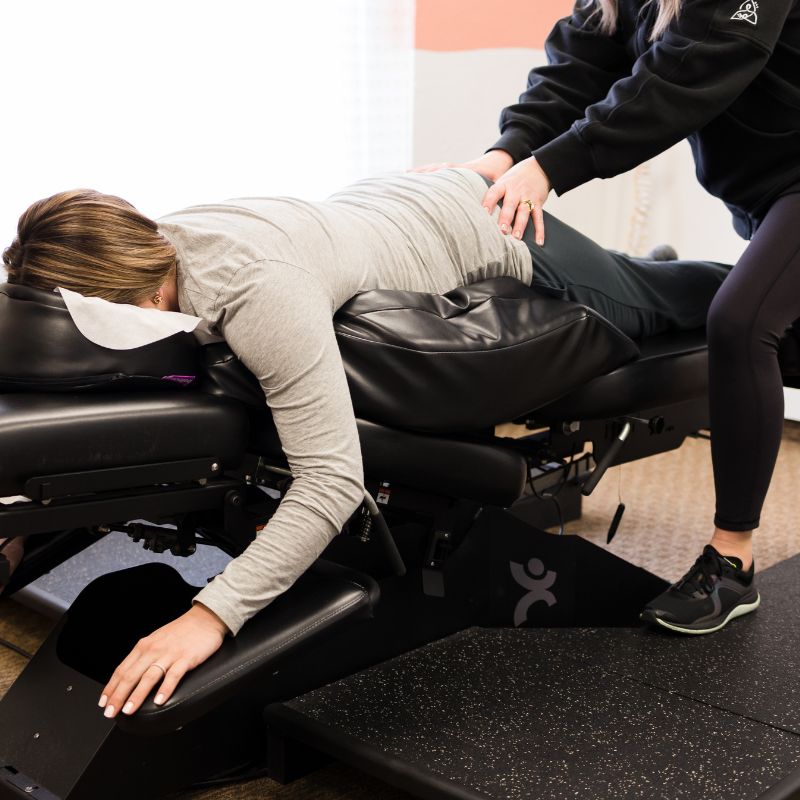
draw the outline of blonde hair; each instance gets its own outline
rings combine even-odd
[[[678,17],[681,9],[682,0],[648,0],[648,2],[658,2],[658,14],[654,25],[649,37],[649,41],[654,41],[661,36],[673,20]],[[618,16],[618,0],[596,0],[600,17],[599,29],[605,34],[610,35],[616,31]],[[595,0],[588,0],[590,4]]]
[[[153,294],[167,279],[176,266],[176,251],[172,244],[158,231],[156,223],[140,213],[128,202],[118,197],[87,189],[77,189],[59,193],[34,203],[20,216],[15,239],[2,255],[9,282],[50,290],[61,287],[118,303],[137,304]]]

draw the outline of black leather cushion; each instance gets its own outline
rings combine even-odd
[[[641,354],[638,359],[611,372],[597,377],[555,402],[538,409],[532,416],[536,421],[549,423],[570,420],[604,419],[677,403],[707,395],[708,389],[708,366],[707,349],[704,329],[693,331],[678,332],[651,337],[640,342]]]
[[[0,394],[0,450],[15,457],[0,459],[0,496],[23,493],[26,480],[36,476],[209,457],[228,469],[237,467],[248,450],[264,457],[270,463],[287,467],[278,436],[267,409],[253,410],[249,423],[245,407],[227,397],[213,398],[200,393],[158,394],[137,393],[108,395],[62,394]],[[409,433],[357,420],[367,481],[383,480],[406,487],[435,490],[438,494],[502,506],[512,503],[522,491],[526,477],[526,460],[514,450],[488,443]]]
[[[508,447],[468,437],[451,437],[400,430],[361,419],[357,420],[366,484],[383,481],[402,486],[434,492],[442,496],[466,499],[502,507],[508,506],[521,495],[527,478],[527,464],[523,455]],[[287,466],[275,427],[269,415],[259,414],[252,416],[250,450],[262,456],[272,465]]]
[[[483,428],[508,421],[559,397],[587,381],[637,357],[637,346],[599,314],[581,305],[544,296],[514,278],[498,278],[458,288],[444,295],[396,291],[369,291],[356,296],[336,313],[336,331],[357,415],[387,425],[427,430],[453,431]]]
[[[461,438],[419,434],[393,429],[358,419],[365,474],[370,481],[382,481],[435,493],[442,496],[472,500],[484,504],[506,507],[519,498],[523,491],[527,477],[527,463],[525,457],[515,450],[504,445]]]
[[[604,318],[585,306],[548,297],[512,278],[499,278],[461,287],[443,295],[379,289],[358,294],[336,312],[334,323],[356,415],[391,427],[442,432],[481,429],[511,420],[555,399],[587,381],[637,357],[638,347]],[[207,369],[203,389],[233,397],[260,409],[265,401],[259,385],[223,343],[206,348]]]
[[[62,298],[55,293],[20,285],[2,284],[0,288],[0,391],[61,391],[161,389],[174,389],[195,382],[200,370],[200,347],[193,334],[181,332],[153,344],[127,350],[113,350],[96,345],[84,337],[76,327]]]
[[[392,426],[437,431],[473,430],[508,421],[637,356],[636,346],[602,317],[583,306],[543,296],[513,278],[499,278],[455,289],[444,295],[382,290],[361,293],[339,310],[335,319],[335,327],[357,415]],[[85,339],[75,327],[62,299],[51,292],[7,284],[0,289],[0,391],[70,391],[96,389],[163,387],[172,383],[166,377],[202,375],[202,390],[235,398],[261,410],[266,402],[258,383],[221,341],[203,347],[201,369],[199,344],[192,334],[178,334],[142,348],[120,351],[103,348]]]
[[[243,408],[235,401],[207,396],[200,393],[139,393],[130,394],[10,394],[0,395],[0,463],[0,496],[22,493],[25,481],[31,477],[87,470],[210,457],[226,468],[238,467],[246,450],[249,426]]]
[[[334,629],[346,620],[367,613],[378,600],[379,588],[369,577],[325,561],[318,561],[289,589],[245,624],[237,637],[226,637],[221,648],[199,668],[189,672],[166,704],[156,707],[150,697],[138,712],[130,717],[119,715],[116,723],[128,731],[151,735],[174,730],[207,712],[234,695],[257,685],[268,686],[273,663],[289,651]],[[187,610],[198,588],[187,585],[174,569],[164,564],[147,564],[99,577],[83,589],[43,647],[56,649],[52,657],[98,682],[98,691],[139,639]],[[102,631],[102,647],[98,646],[98,631]]]

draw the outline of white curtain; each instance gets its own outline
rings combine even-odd
[[[285,194],[318,199],[359,177],[409,167],[412,141],[414,0],[307,0],[295,3],[248,0],[171,0],[113,3],[98,0],[46,1],[33,3],[6,3],[0,9],[3,38],[0,54],[2,133],[0,137],[0,246],[5,248],[14,236],[19,215],[32,201],[66,189],[84,187],[122,196],[152,218],[188,205],[241,196]]]

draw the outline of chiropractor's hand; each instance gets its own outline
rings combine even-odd
[[[513,160],[510,154],[503,150],[493,150],[478,158],[464,163],[444,162],[433,163],[415,168],[409,171],[422,173],[435,171],[446,168],[464,168],[473,170],[483,175],[492,181],[497,181],[513,164]]]
[[[226,625],[212,612],[200,603],[195,603],[189,611],[141,640],[115,671],[102,693],[99,704],[105,710],[104,716],[111,718],[119,713],[132,714],[137,710],[155,686],[160,683],[155,700],[156,705],[163,704],[173,693],[177,685],[186,673],[203,662],[219,649],[228,630]]]
[[[503,233],[512,233],[517,238],[521,238],[530,216],[533,216],[536,243],[543,246],[545,234],[542,207],[548,196],[551,189],[550,181],[534,157],[530,157],[518,163],[502,175],[486,193],[483,203],[489,213],[493,212],[499,200],[504,201],[497,221]],[[533,208],[530,208],[526,201],[530,201]]]

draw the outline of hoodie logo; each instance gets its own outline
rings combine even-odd
[[[756,25],[758,20],[757,15],[758,7],[758,2],[755,0],[745,0],[736,12],[732,15],[731,19],[736,20],[745,21],[753,25]]]

